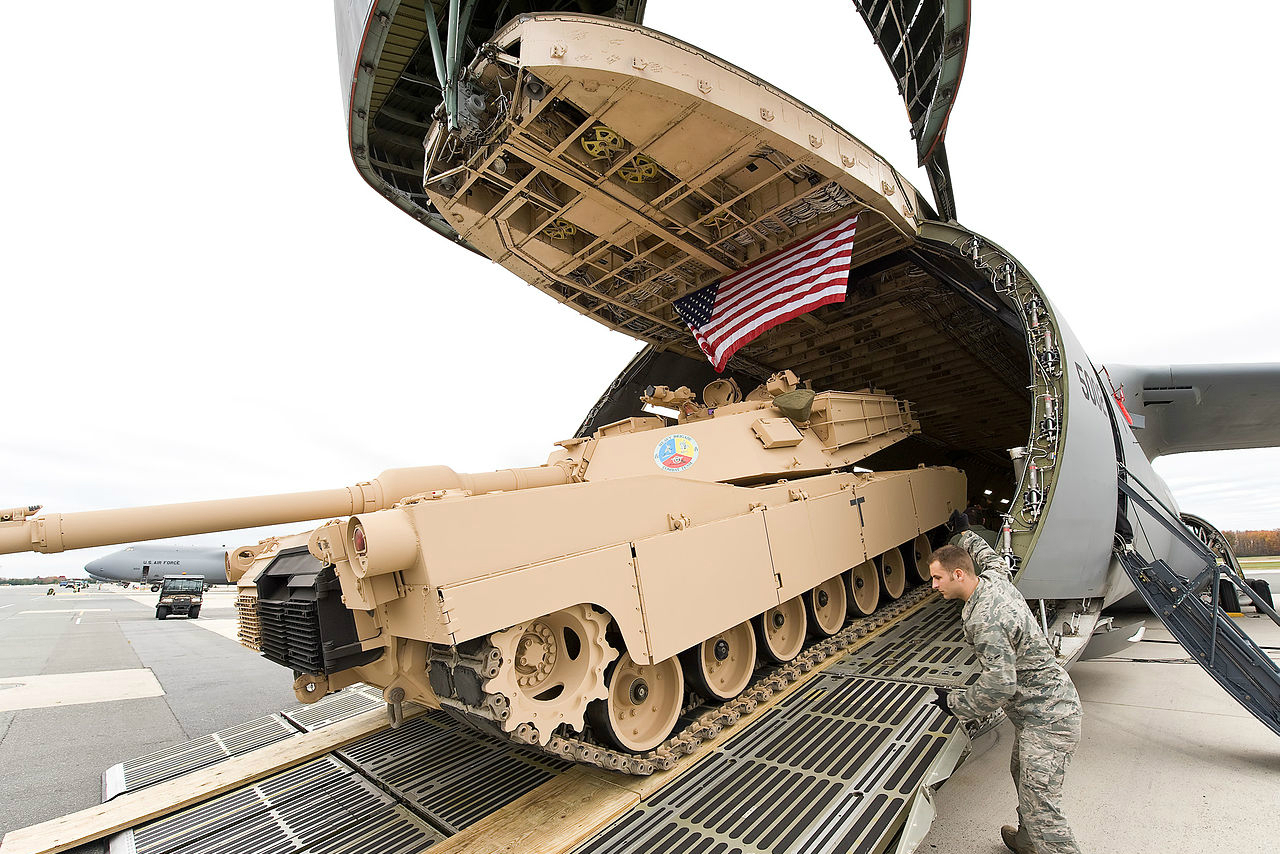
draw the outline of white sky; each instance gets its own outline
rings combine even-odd
[[[399,212],[360,180],[347,155],[330,5],[263,16],[260,4],[105,4],[75,0],[61,7],[56,28],[35,20],[0,31],[0,65],[11,95],[0,150],[0,300],[7,384],[0,424],[0,507],[37,502],[60,512],[344,486],[396,466],[443,463],[465,472],[540,463],[555,440],[566,437],[640,345],[563,308],[495,265],[447,243]],[[1253,2],[1232,15],[1205,15],[1198,3],[1072,5],[987,0],[976,4],[968,61],[947,140],[962,222],[1010,249],[1036,275],[1096,362],[1179,363],[1280,361],[1275,325],[1280,306],[1263,215],[1280,192],[1280,177],[1266,166],[1276,129],[1268,99],[1280,5]],[[647,23],[721,55],[814,105],[875,148],[926,191],[894,84],[850,0],[808,0],[795,20],[777,20],[777,3],[650,0]],[[1157,464],[1187,509],[1227,528],[1280,526],[1280,449],[1168,457]],[[0,556],[0,576],[74,573],[104,549],[59,555]],[[260,534],[190,537],[182,542],[235,546]]]

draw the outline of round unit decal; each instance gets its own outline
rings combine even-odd
[[[664,471],[671,472],[681,472],[691,467],[699,457],[699,447],[695,439],[687,435],[681,434],[673,434],[664,438],[656,447],[654,453],[654,460],[658,467]]]

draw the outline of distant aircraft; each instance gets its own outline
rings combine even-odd
[[[227,584],[224,549],[219,548],[187,546],[155,546],[140,545],[132,546],[85,564],[85,570],[95,581],[124,583],[137,582],[150,585],[153,591],[159,589],[160,580],[166,576],[185,575],[202,577],[206,584]]]

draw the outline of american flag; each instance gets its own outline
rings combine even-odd
[[[804,240],[758,259],[745,269],[675,301],[674,306],[717,371],[721,372],[737,350],[767,330],[788,320],[827,304],[845,300],[857,215]]]

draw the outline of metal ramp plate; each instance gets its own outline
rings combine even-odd
[[[327,756],[118,835],[111,840],[111,854],[203,854],[279,852],[326,854],[366,851],[377,854],[419,850],[457,832],[553,778],[572,764],[539,752],[511,746],[458,723],[442,712],[431,710],[395,729],[382,731]],[[380,705],[381,692],[365,688],[339,694],[304,709],[307,727],[315,729]],[[370,703],[368,692],[376,694],[379,703]]]
[[[371,854],[394,854],[414,852],[445,838],[348,766],[332,757],[324,757],[262,780],[256,783],[112,838],[110,854],[283,854],[310,852],[367,852]]]
[[[366,711],[385,706],[382,690],[358,683],[312,704],[302,705],[283,711],[282,716],[301,730],[309,732],[330,724],[353,717]]]
[[[297,733],[280,715],[269,715],[186,742],[176,747],[151,753],[113,766],[103,773],[102,799],[104,803],[124,792],[138,789],[173,778],[281,740]]]
[[[571,762],[556,759],[546,753],[514,747],[459,724],[446,714],[433,710],[405,723],[400,729],[384,731],[337,752],[381,787],[452,835],[573,766]]]
[[[964,639],[960,617],[961,603],[935,597],[906,619],[892,626],[865,645],[851,652],[827,671],[831,672],[955,688],[969,686],[978,679],[978,660],[975,651]]]
[[[932,705],[932,689],[910,684],[825,673],[775,707],[689,773],[575,851],[579,854],[640,854],[659,850],[669,854],[791,854],[795,852],[882,852],[904,820],[909,805],[933,763],[939,759],[958,722]]]
[[[380,691],[365,685],[356,685],[335,693],[313,704],[297,707],[250,721],[112,766],[102,774],[102,799],[104,803],[124,792],[136,790],[165,781],[284,739],[303,731],[310,731],[384,705]]]

